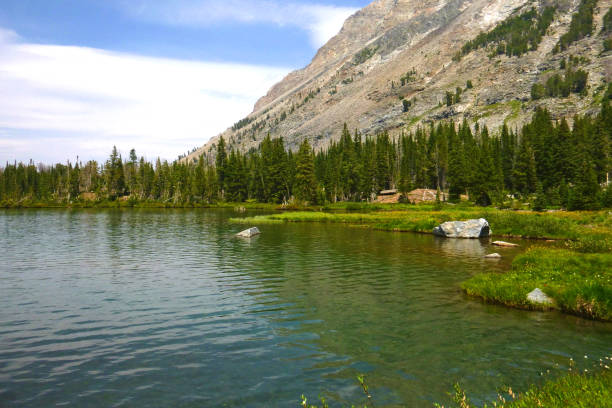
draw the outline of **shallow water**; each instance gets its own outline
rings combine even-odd
[[[475,240],[445,240],[426,235],[383,232],[325,224],[261,225],[262,235],[248,241],[232,236],[243,227],[226,222],[235,213],[217,210],[111,211],[26,210],[0,212],[0,407],[39,407],[62,406],[95,407],[296,407],[303,393],[313,402],[320,394],[336,405],[365,402],[355,375],[365,373],[377,406],[432,406],[432,402],[447,402],[452,385],[458,380],[476,402],[495,398],[497,387],[507,384],[518,390],[542,381],[539,373],[558,364],[563,368],[570,358],[598,358],[612,351],[612,326],[556,313],[533,313],[484,304],[460,292],[460,282],[484,270],[506,271],[513,256],[532,244],[523,240],[521,249],[490,248],[487,242]],[[501,261],[483,260],[483,254],[500,251],[505,257]]]

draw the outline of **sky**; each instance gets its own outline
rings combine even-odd
[[[307,65],[318,48],[338,32],[346,18],[371,1],[363,0],[0,0],[0,165],[14,161],[51,163],[90,159],[104,161],[115,145],[125,157],[133,147],[139,156],[172,160],[194,147],[198,147],[252,111],[254,103],[289,72]]]

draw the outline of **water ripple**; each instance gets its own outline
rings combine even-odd
[[[333,225],[298,224],[261,226],[263,234],[254,241],[235,240],[236,226],[226,222],[232,211],[5,211],[0,213],[2,263],[0,267],[0,407],[67,406],[114,407],[182,406],[293,407],[302,393],[314,396],[323,393],[337,403],[359,402],[362,395],[354,380],[356,373],[365,371],[379,403],[431,406],[431,401],[444,401],[457,378],[478,398],[485,398],[501,384],[513,384],[515,389],[537,380],[541,368],[564,364],[570,356],[609,353],[612,340],[611,326],[556,314],[530,313],[486,305],[468,298],[459,291],[458,283],[485,268],[503,271],[516,250],[494,265],[482,261],[486,242],[441,240],[429,236],[376,232]]]

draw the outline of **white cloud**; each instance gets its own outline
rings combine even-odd
[[[308,31],[313,47],[318,48],[324,44],[340,30],[344,21],[358,9],[354,8],[314,4],[302,4],[272,0],[176,0],[172,1],[162,0],[119,0],[120,7],[134,18],[169,25],[198,26],[208,26],[214,24],[231,21],[246,23],[271,23],[280,26],[296,26]]]
[[[171,159],[191,148],[200,145],[250,112],[255,101],[288,72],[287,68],[187,61],[146,57],[82,47],[44,45],[22,43],[14,33],[0,29],[0,91],[4,97],[0,99],[0,161],[33,159],[45,161],[73,159],[78,153],[83,159],[104,157],[114,144],[125,152],[131,147],[150,158],[159,156]]]

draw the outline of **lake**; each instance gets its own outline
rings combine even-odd
[[[494,249],[484,240],[446,240],[427,235],[384,232],[338,225],[312,224],[260,225],[262,235],[249,240],[233,237],[245,227],[227,222],[238,214],[230,210],[0,210],[0,407],[298,407],[302,393],[312,402],[323,395],[335,406],[366,402],[355,376],[364,373],[376,406],[431,407],[434,402],[447,403],[454,383],[458,380],[475,402],[495,399],[497,387],[510,384],[516,391],[547,379],[540,374],[550,369],[554,375],[568,366],[569,357],[582,361],[609,355],[612,348],[612,325],[555,313],[528,312],[484,304],[461,293],[459,283],[484,270],[506,271],[515,255],[534,243],[522,241],[520,249]],[[505,257],[500,261],[482,259],[489,252],[501,252]]]

